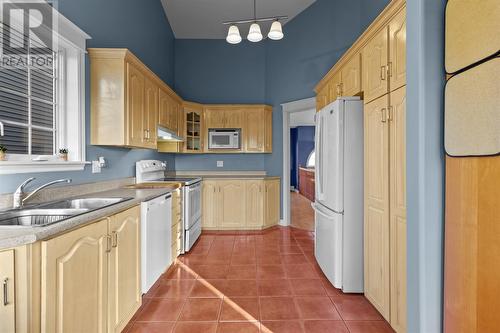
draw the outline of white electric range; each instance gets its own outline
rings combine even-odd
[[[202,192],[201,184],[202,179],[199,177],[165,177],[166,166],[163,162],[155,160],[143,160],[136,162],[136,183],[155,182],[161,182],[170,183],[175,182],[184,184],[181,189],[182,205],[182,221],[184,230],[181,253],[188,252],[201,234],[201,220],[202,212],[201,208]]]

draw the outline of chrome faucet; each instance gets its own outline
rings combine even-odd
[[[25,202],[37,193],[43,189],[49,186],[60,183],[71,183],[72,179],[61,179],[50,182],[40,186],[33,191],[27,195],[24,191],[25,186],[36,178],[32,177],[23,182],[16,190],[13,195],[13,208],[18,209],[23,207]]]

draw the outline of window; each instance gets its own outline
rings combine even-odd
[[[315,150],[313,150],[310,154],[307,159],[306,166],[309,168],[314,168],[315,166]]]
[[[9,154],[19,154],[31,156],[36,155],[55,155],[58,143],[56,139],[57,85],[57,55],[52,50],[52,62],[46,66],[36,67],[27,66],[5,67],[0,67],[0,121],[4,126],[4,136],[0,138],[0,143],[8,148]],[[22,43],[23,36],[14,29],[6,29],[4,24],[0,24],[0,37],[3,41],[3,34],[8,32]],[[25,55],[29,58],[32,54],[32,50],[37,43],[29,39]],[[4,45],[2,49],[3,53],[10,51],[8,46]]]
[[[38,35],[23,25],[24,20],[32,20],[31,11],[24,11],[25,15],[20,15],[21,19],[10,17],[9,26],[0,19],[0,129],[4,128],[3,137],[0,130],[0,143],[7,148],[7,161],[0,161],[0,174],[31,172],[82,170],[85,164],[85,61],[86,39],[91,38],[48,4],[44,4],[40,12],[44,15],[51,15],[52,27],[40,25]],[[15,66],[10,62],[6,62],[9,58],[14,59],[16,54],[21,54],[33,64],[33,59],[40,59],[43,55],[51,60],[35,66]],[[58,150],[63,148],[68,149],[68,161],[63,161],[57,157]],[[41,42],[49,35],[52,47],[43,49],[42,53]],[[5,43],[4,34],[8,31],[9,43]],[[9,48],[17,43],[16,48]],[[23,34],[26,29],[29,33]]]

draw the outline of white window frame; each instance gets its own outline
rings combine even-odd
[[[53,34],[55,49],[58,58],[56,88],[56,113],[55,122],[56,126],[55,137],[55,152],[62,148],[68,148],[68,161],[63,161],[56,155],[43,155],[7,154],[7,161],[0,161],[0,174],[13,174],[39,172],[70,171],[76,171],[83,170],[86,164],[90,164],[86,160],[85,117],[85,64],[86,42],[89,36],[55,9],[52,8],[54,28],[47,28],[47,33]]]

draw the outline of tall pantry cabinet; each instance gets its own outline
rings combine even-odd
[[[406,170],[406,62],[406,26],[405,7],[365,45],[363,52],[363,70],[365,101],[364,121],[365,143],[365,295],[397,332],[406,332]]]

